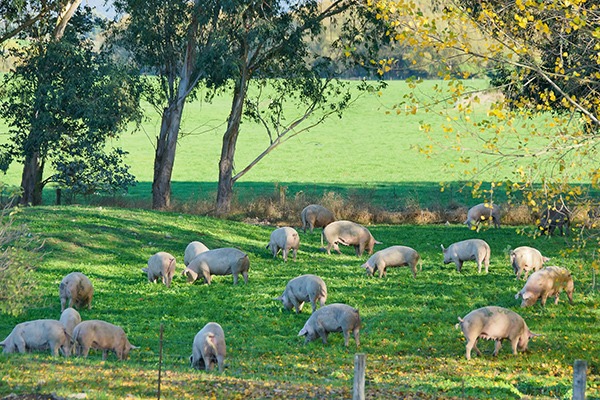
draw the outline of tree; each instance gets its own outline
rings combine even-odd
[[[81,0],[4,0],[0,0],[0,15],[2,15],[4,20],[0,27],[0,45],[11,38],[21,35],[28,34],[31,30],[48,31],[47,25],[54,23],[55,24],[52,30],[54,38],[60,38],[63,34],[67,24],[81,3]]]
[[[372,2],[373,9],[388,22],[391,38],[395,41],[410,43],[422,53],[430,52],[438,62],[444,83],[439,85],[437,94],[428,99],[416,94],[406,102],[408,106],[419,105],[421,110],[438,113],[448,121],[442,127],[443,135],[437,135],[430,123],[423,122],[422,126],[432,145],[421,147],[421,151],[429,155],[437,149],[447,151],[451,149],[460,152],[456,164],[461,166],[459,173],[474,181],[473,191],[491,196],[499,190],[505,191],[511,200],[525,203],[535,212],[541,212],[563,200],[570,208],[591,209],[598,206],[598,200],[588,194],[589,188],[598,190],[600,182],[600,169],[598,165],[600,99],[598,93],[600,78],[598,11],[600,3],[596,1],[484,1],[462,0],[443,4],[434,2],[427,10],[411,2]],[[487,102],[486,115],[477,118],[476,112],[483,107],[481,90],[472,90],[464,79],[478,70],[490,75],[494,100]],[[598,241],[598,236],[579,236],[580,244]],[[482,172],[492,181],[489,188],[482,187]],[[478,158],[483,162],[481,167],[473,166]],[[415,113],[417,107],[408,107],[410,112]],[[418,79],[410,83],[418,87]]]
[[[195,92],[198,83],[204,80],[210,85],[210,78],[206,72],[212,71],[211,78],[219,80],[219,71],[226,70],[220,52],[224,43],[218,41],[216,36],[219,16],[218,2],[187,1],[167,0],[162,1],[116,0],[114,4],[117,11],[126,14],[124,21],[114,26],[110,45],[114,48],[120,47],[126,50],[131,58],[145,71],[156,76],[158,80],[158,85],[151,78],[145,80],[145,97],[161,115],[161,127],[156,141],[152,190],[152,205],[154,209],[168,208],[170,204],[171,180],[180,128],[181,118],[186,99]]]
[[[13,160],[23,161],[24,165],[21,185],[23,190],[21,204],[41,205],[42,188],[50,181],[66,182],[64,165],[83,154],[87,155],[86,165],[88,173],[103,167],[101,163],[107,138],[116,136],[129,122],[139,120],[139,93],[135,79],[128,69],[113,62],[106,55],[94,53],[91,43],[75,32],[71,32],[62,40],[39,40],[20,50],[22,62],[14,71],[4,77],[4,100],[0,106],[0,115],[9,122],[11,141],[3,146],[0,155],[0,168],[5,171]],[[59,172],[44,179],[44,171],[47,161]],[[82,16],[76,23],[82,28],[91,27]]]
[[[161,130],[157,140],[153,186],[153,208],[168,208],[170,196],[170,181],[183,106],[187,96],[193,94],[199,83],[212,90],[232,88],[232,103],[223,140],[220,162],[216,212],[223,215],[229,212],[235,182],[278,145],[301,131],[299,126],[309,120],[308,126],[312,126],[332,114],[339,115],[349,102],[348,91],[334,79],[336,72],[327,58],[309,52],[308,40],[323,31],[323,20],[360,8],[360,2],[348,0],[329,2],[327,6],[315,0],[298,2],[292,1],[269,1],[253,2],[234,0],[219,2],[191,2],[163,1],[154,3],[150,6],[138,0],[122,0],[116,2],[119,10],[128,13],[124,30],[117,31],[120,39],[116,42],[127,49],[142,68],[158,76],[160,91],[149,85],[149,100],[162,114]],[[245,117],[261,122],[266,129],[269,142],[263,152],[238,173],[234,174],[234,158],[241,121]],[[301,110],[296,117],[285,116],[286,105]],[[249,99],[250,85],[255,85],[258,97]],[[258,102],[268,96],[267,101]]]

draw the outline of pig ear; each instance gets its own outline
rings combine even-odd
[[[300,332],[299,331],[298,336],[304,336],[309,332],[305,329],[307,328],[302,328]]]

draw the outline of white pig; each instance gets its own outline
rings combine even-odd
[[[411,268],[414,279],[417,273],[416,266],[420,259],[419,254],[412,248],[405,246],[392,246],[385,249],[378,251],[369,258],[362,266],[366,271],[369,276],[373,275],[376,268],[379,272],[379,277],[387,276],[386,267],[394,267],[407,265]]]
[[[454,261],[458,272],[461,272],[462,266],[464,261],[469,261],[473,260],[477,263],[478,269],[478,273],[481,273],[481,267],[483,263],[487,274],[489,265],[491,252],[490,247],[484,240],[478,239],[469,239],[451,244],[447,249],[442,244],[441,246],[444,258],[444,265]]]
[[[519,279],[523,271],[525,272],[524,279],[526,280],[530,271],[536,271],[542,268],[544,263],[550,260],[550,258],[542,256],[541,252],[534,248],[526,246],[521,246],[510,251],[510,256],[511,264],[517,280]]]
[[[327,297],[327,288],[324,281],[318,276],[310,274],[306,274],[292,279],[288,282],[282,295],[274,299],[281,301],[284,307],[288,310],[295,308],[296,313],[300,313],[305,302],[310,301],[313,314],[317,308],[316,303],[319,302],[320,306],[324,307]]]
[[[269,242],[266,248],[270,250],[275,259],[280,249],[282,252],[283,261],[287,261],[287,255],[291,249],[293,252],[293,260],[296,261],[296,257],[300,242],[298,234],[296,230],[290,227],[281,227],[276,229],[271,233]]]
[[[350,245],[354,246],[357,256],[362,256],[365,250],[367,251],[369,255],[372,254],[373,250],[375,244],[381,244],[381,242],[375,240],[367,228],[357,223],[349,221],[342,220],[340,221],[335,221],[327,225],[323,230],[321,239],[325,238],[328,243],[327,248],[327,254],[329,254],[332,248],[341,255],[338,245],[338,242],[348,246]]]
[[[560,291],[565,290],[570,304],[573,304],[573,298],[574,284],[571,272],[564,268],[556,266],[549,266],[541,270],[534,272],[529,278],[522,289],[515,295],[515,299],[522,297],[521,307],[525,307],[530,306],[536,303],[539,298],[544,307],[548,297],[555,296],[555,304],[558,304]]]
[[[183,270],[183,275],[187,277],[187,281],[191,283],[197,280],[199,276],[202,276],[207,284],[211,284],[211,275],[233,275],[233,283],[237,285],[239,273],[243,276],[245,283],[248,283],[248,271],[250,267],[250,263],[247,254],[235,248],[220,248],[204,252],[195,257],[189,265]]]
[[[193,341],[192,355],[189,357],[192,368],[199,369],[204,369],[209,372],[214,366],[216,362],[218,366],[219,372],[223,372],[224,366],[224,361],[226,354],[226,348],[224,332],[221,326],[217,323],[213,322],[209,322],[197,333]]]
[[[343,332],[345,346],[348,347],[349,338],[350,332],[353,332],[354,339],[357,347],[359,346],[359,333],[361,321],[358,310],[345,304],[335,303],[321,308],[313,312],[297,336],[305,336],[305,344],[320,337],[323,343],[327,345],[327,337],[330,332]]]
[[[209,250],[207,246],[202,243],[198,241],[191,241],[187,246],[184,253],[184,265],[187,267],[189,264],[197,255]]]
[[[86,358],[90,349],[98,349],[103,351],[103,360],[106,360],[108,351],[113,351],[119,360],[127,359],[129,352],[133,349],[138,349],[139,347],[133,346],[128,340],[127,336],[122,328],[107,322],[99,320],[88,320],[82,322],[75,327],[73,333],[73,341],[78,348],[78,354]]]
[[[513,311],[501,307],[493,306],[489,306],[473,310],[462,319],[458,317],[459,323],[454,326],[461,329],[466,339],[466,357],[469,361],[471,357],[471,350],[474,349],[481,357],[481,353],[476,345],[478,339],[495,340],[495,349],[493,355],[496,357],[500,349],[502,340],[507,339],[511,340],[512,351],[515,356],[517,354],[517,350],[526,351],[529,340],[533,337],[538,335],[531,332],[522,317]]]
[[[70,337],[63,326],[58,320],[42,319],[19,323],[13,329],[11,333],[0,343],[0,347],[3,347],[3,353],[25,353],[32,350],[44,350],[49,348],[53,356],[58,356],[59,348],[67,358],[70,353]]]
[[[320,205],[316,204],[312,204],[305,207],[301,212],[302,228],[305,234],[307,226],[310,230],[310,233],[313,233],[313,228],[324,227],[335,220],[334,214],[330,210]]]
[[[176,258],[169,253],[160,251],[151,256],[148,261],[146,268],[142,268],[142,272],[147,273],[148,281],[156,283],[158,278],[161,277],[164,284],[169,288],[176,269]]]
[[[73,308],[69,307],[64,310],[61,314],[59,322],[63,325],[69,337],[72,337],[75,326],[79,324],[82,320],[80,314]]]
[[[466,221],[464,223],[471,229],[473,224],[479,228],[479,223],[483,221],[488,221],[491,219],[495,227],[498,228],[500,227],[500,209],[497,205],[488,203],[482,203],[472,207],[468,210],[467,217]]]
[[[59,295],[61,303],[61,312],[65,310],[68,301],[68,307],[72,307],[74,306],[80,309],[84,307],[90,309],[94,291],[92,284],[88,277],[79,272],[72,272],[65,276],[59,285]]]

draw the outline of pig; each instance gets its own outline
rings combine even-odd
[[[59,322],[63,325],[69,337],[72,337],[75,326],[79,324],[82,320],[80,314],[73,308],[69,307],[64,310],[61,314]]]
[[[484,240],[478,239],[470,239],[462,241],[451,244],[447,249],[442,244],[441,246],[444,257],[444,265],[454,261],[458,272],[461,272],[463,262],[472,260],[476,261],[478,268],[478,273],[481,273],[482,262],[485,267],[485,271],[487,274],[489,265],[491,252],[490,247]]]
[[[511,343],[513,354],[517,356],[517,350],[526,351],[528,343],[531,338],[539,335],[531,332],[522,317],[518,314],[510,310],[501,307],[493,306],[487,306],[472,311],[462,319],[458,317],[459,323],[454,326],[461,329],[466,339],[466,359],[471,360],[471,350],[474,349],[480,357],[481,353],[476,345],[478,339],[495,340],[495,349],[493,355],[497,356],[502,344],[502,340],[509,339]]]
[[[534,248],[526,246],[522,246],[510,251],[510,256],[511,264],[517,280],[519,279],[523,271],[525,272],[524,278],[526,281],[528,275],[531,270],[536,271],[542,268],[544,263],[550,260],[550,258],[543,256],[540,251]]]
[[[124,330],[120,327],[104,321],[98,320],[88,320],[80,323],[74,328],[72,340],[78,349],[78,354],[86,358],[88,355],[90,348],[103,350],[103,355],[102,359],[106,361],[108,351],[114,351],[119,361],[127,359],[129,354],[132,349],[138,349],[139,347],[133,345],[129,342]]]
[[[169,253],[160,251],[151,256],[148,261],[147,268],[142,268],[142,272],[147,273],[148,281],[151,282],[156,283],[158,278],[162,276],[162,282],[169,288],[176,269],[176,258]]]
[[[293,252],[293,259],[295,262],[300,242],[298,232],[294,229],[290,227],[281,227],[276,229],[271,233],[269,242],[266,248],[270,250],[275,259],[279,251],[281,248],[283,260],[287,262],[287,255],[291,249]]]
[[[573,304],[573,298],[574,284],[571,272],[564,268],[556,266],[549,266],[536,272],[531,275],[521,290],[515,295],[515,299],[522,297],[521,307],[526,307],[535,304],[540,297],[541,303],[544,307],[548,296],[555,296],[555,304],[558,304],[560,291],[565,290],[570,304]]]
[[[92,284],[88,277],[79,272],[72,272],[65,276],[59,285],[59,294],[61,305],[61,312],[64,311],[68,299],[68,307],[72,307],[74,306],[80,309],[86,307],[90,310],[94,291]]]
[[[211,284],[211,275],[233,275],[233,283],[237,284],[238,280],[238,276],[241,272],[246,285],[248,281],[248,272],[250,265],[248,256],[240,250],[233,248],[220,248],[204,252],[195,257],[185,269],[183,273],[189,283],[193,283],[201,275],[207,284]]]
[[[316,303],[319,302],[320,306],[324,307],[327,297],[327,288],[325,282],[318,276],[310,274],[305,274],[292,279],[288,282],[282,295],[274,299],[282,302],[283,306],[288,310],[295,308],[296,313],[300,313],[306,301],[310,301],[313,314],[317,308]]]
[[[323,343],[327,345],[327,337],[330,332],[343,332],[345,346],[348,347],[350,331],[352,331],[355,341],[357,347],[359,347],[359,333],[361,321],[358,310],[345,304],[335,303],[336,304],[327,305],[315,311],[309,318],[297,336],[305,336],[305,344],[316,339],[317,337],[321,338]]]
[[[474,224],[479,230],[479,222],[492,220],[495,228],[500,228],[500,209],[497,205],[489,203],[481,203],[474,206],[469,209],[467,214],[467,218],[464,223],[471,229]]]
[[[10,334],[0,343],[0,347],[3,347],[3,353],[25,353],[32,350],[44,350],[49,348],[53,356],[58,356],[59,348],[67,358],[70,353],[70,337],[67,333],[65,328],[58,320],[44,319],[40,319],[17,324]]]
[[[323,236],[328,243],[327,248],[327,254],[331,254],[330,252],[332,248],[340,254],[342,254],[338,247],[338,243],[349,246],[350,244],[354,246],[357,256],[361,257],[365,250],[371,255],[375,244],[382,244],[382,243],[374,239],[369,230],[360,224],[349,221],[342,220],[340,221],[335,221],[327,225],[322,232],[321,240],[323,244]]]
[[[302,228],[305,234],[306,233],[307,226],[310,230],[311,235],[314,228],[323,227],[323,228],[335,220],[334,214],[330,210],[320,205],[316,204],[312,204],[307,206],[302,210],[301,215],[302,224],[303,224]]]
[[[218,366],[219,372],[223,372],[224,368],[224,361],[226,354],[226,348],[224,332],[221,326],[217,323],[213,322],[209,322],[197,333],[193,341],[192,355],[190,357],[191,367],[197,369],[204,369],[209,372],[214,366],[216,362]]]
[[[187,267],[189,264],[197,255],[209,250],[209,248],[202,243],[198,241],[191,241],[187,246],[184,253],[184,265]]]
[[[542,214],[540,218],[538,228],[542,234],[546,234],[552,236],[556,228],[559,228],[561,236],[566,233],[568,235],[570,227],[570,214],[567,208],[564,204],[557,206],[549,206]],[[563,233],[563,227],[566,227],[565,231]]]
[[[410,267],[414,278],[416,278],[417,271],[416,266],[420,259],[420,255],[412,248],[405,246],[392,246],[385,249],[378,251],[369,258],[362,266],[366,271],[369,276],[373,275],[375,269],[379,270],[379,277],[387,276],[386,268],[406,265]]]

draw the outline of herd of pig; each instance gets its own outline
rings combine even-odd
[[[73,272],[64,277],[59,286],[61,313],[60,320],[43,319],[19,323],[0,345],[5,353],[10,353],[49,349],[55,357],[60,351],[66,356],[73,352],[86,358],[90,349],[102,350],[104,360],[108,351],[113,351],[119,360],[127,359],[130,350],[138,348],[131,344],[122,328],[101,320],[82,321],[80,314],[73,308],[90,308],[94,291],[91,281],[81,272]],[[351,221],[336,221],[332,212],[319,205],[314,204],[306,207],[301,213],[302,229],[312,232],[314,228],[324,228],[320,239],[327,241],[327,254],[333,249],[341,254],[338,244],[354,246],[358,257],[366,251],[371,256],[362,266],[371,277],[377,269],[380,277],[385,276],[387,267],[409,266],[415,279],[420,259],[418,251],[406,246],[392,246],[372,254],[376,241],[367,228]],[[274,299],[282,302],[284,308],[300,313],[305,302],[310,302],[313,312],[297,335],[305,337],[305,344],[320,337],[325,344],[330,332],[343,332],[346,347],[352,332],[357,347],[359,344],[360,316],[357,309],[342,303],[326,305],[327,289],[325,282],[319,276],[308,274],[291,279],[287,284],[282,295]],[[466,340],[466,358],[470,360],[472,348],[481,356],[476,344],[479,338],[496,341],[494,355],[498,354],[502,340],[510,340],[513,354],[527,349],[528,340],[537,335],[530,331],[522,317],[513,311],[498,306],[488,306],[474,310],[459,320],[456,328],[461,328]],[[572,304],[574,285],[571,273],[564,268],[556,266],[542,267],[549,259],[532,247],[522,246],[510,251],[511,264],[518,280],[524,272],[525,286],[514,297],[522,297],[521,307],[532,306],[539,298],[543,306],[549,296],[555,296],[555,304],[559,299],[559,293],[564,290]],[[210,250],[201,242],[193,241],[185,249],[183,274],[191,284],[201,276],[205,283],[210,284],[212,275],[232,275],[236,285],[240,273],[247,284],[250,265],[249,256],[237,248],[221,248]],[[209,322],[196,335],[193,341],[190,362],[193,368],[210,370],[216,365],[223,371],[226,352],[225,333],[217,322]],[[479,274],[483,265],[487,274],[490,260],[490,246],[482,239],[470,239],[454,243],[442,250],[445,264],[454,262],[459,273],[465,261],[476,261]],[[289,226],[273,230],[267,247],[275,259],[280,251],[285,262],[290,251],[295,261],[300,242],[298,232]],[[167,252],[158,252],[149,258],[147,267],[142,269],[151,283],[160,279],[168,288],[175,273],[176,258]],[[468,211],[466,223],[469,227],[487,219],[499,228],[500,217],[497,205],[479,204]],[[540,229],[550,232],[569,223],[561,210],[550,210],[540,224]]]

